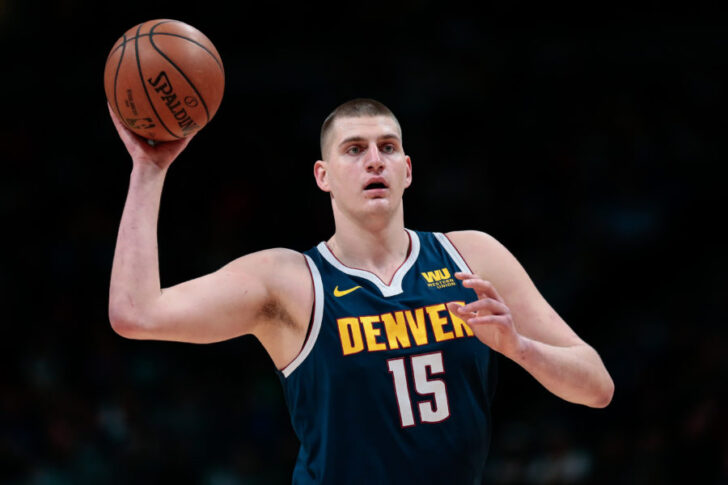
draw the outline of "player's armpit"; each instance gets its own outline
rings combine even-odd
[[[160,295],[142,304],[124,303],[124,298],[112,298],[116,305],[110,305],[110,317],[113,328],[119,334],[128,338],[176,341],[198,343],[207,343],[225,340],[249,333],[271,336],[280,333],[270,328],[281,328],[289,334],[303,326],[303,333],[311,311],[313,296],[308,269],[302,254],[286,249],[272,249],[243,256],[215,272],[162,290]]]

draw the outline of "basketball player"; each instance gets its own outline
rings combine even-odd
[[[330,194],[335,224],[334,236],[305,253],[276,248],[243,256],[211,274],[164,289],[160,287],[156,235],[159,204],[166,172],[190,138],[151,146],[112,118],[133,162],[129,191],[119,230],[111,277],[109,315],[114,330],[127,338],[211,343],[252,333],[262,343],[279,372],[295,432],[301,442],[293,483],[481,483],[489,442],[496,352],[516,362],[552,393],[568,401],[594,407],[605,407],[611,400],[614,385],[597,352],[579,337],[544,299],[514,256],[494,238],[477,230],[427,234],[404,228],[402,194],[412,181],[412,164],[403,147],[400,125],[390,110],[376,100],[358,99],[342,104],[325,120],[321,132],[321,159],[313,165],[317,187]]]

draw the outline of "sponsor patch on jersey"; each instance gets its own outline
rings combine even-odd
[[[447,267],[431,271],[421,272],[421,274],[426,282],[428,287],[432,288],[439,289],[455,286],[455,281]]]

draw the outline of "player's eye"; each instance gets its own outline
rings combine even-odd
[[[356,155],[360,154],[362,150],[361,147],[357,146],[358,145],[353,145],[346,150],[346,154],[347,153],[351,155]]]
[[[395,146],[391,144],[387,144],[383,146],[382,146],[381,150],[385,153],[390,154],[395,152]]]

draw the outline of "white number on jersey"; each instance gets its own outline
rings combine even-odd
[[[420,396],[432,395],[432,398],[418,402],[419,415],[421,423],[434,423],[442,421],[449,417],[449,407],[446,387],[444,381],[440,379],[428,379],[428,367],[430,375],[444,374],[443,358],[441,352],[415,355],[410,358],[415,390]],[[405,365],[405,357],[388,360],[388,368],[393,377],[395,391],[402,427],[414,426],[415,421]]]

